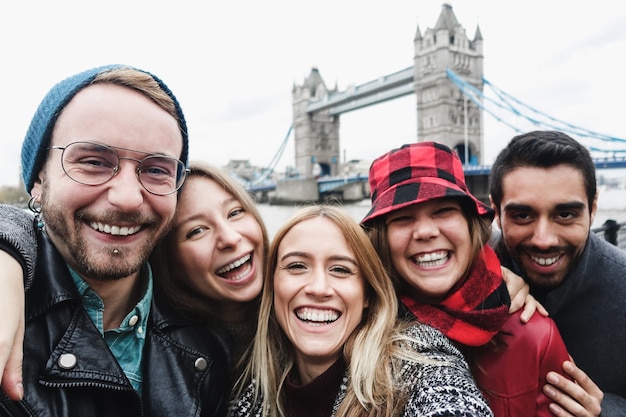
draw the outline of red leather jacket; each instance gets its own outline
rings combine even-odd
[[[494,417],[554,417],[547,407],[551,401],[542,391],[546,381],[546,374],[550,371],[556,371],[562,374],[562,363],[570,358],[568,352],[553,320],[536,313],[527,324],[520,323],[521,310],[510,315],[497,337],[507,346],[499,349],[491,343],[475,357],[477,370],[473,374],[494,413]]]

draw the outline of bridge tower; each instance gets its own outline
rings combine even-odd
[[[295,167],[300,177],[308,178],[323,175],[335,176],[339,174],[340,153],[339,136],[339,116],[331,116],[329,109],[308,113],[306,109],[309,101],[325,99],[329,94],[335,93],[337,89],[328,90],[317,68],[314,67],[302,85],[294,85],[292,91],[293,113],[293,126],[295,149]]]
[[[456,150],[462,161],[477,164],[483,164],[483,128],[482,111],[472,101],[467,99],[446,75],[446,68],[450,68],[478,89],[483,92],[483,39],[478,25],[473,40],[469,40],[463,27],[459,24],[451,6],[444,3],[440,15],[433,29],[428,28],[422,36],[418,25],[414,41],[414,86],[417,99],[417,141],[435,141],[443,143]]]

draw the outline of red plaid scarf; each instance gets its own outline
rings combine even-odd
[[[485,344],[498,332],[508,316],[510,300],[506,286],[503,280],[499,261],[493,250],[489,246],[485,246],[464,282],[438,304],[434,305],[420,304],[411,297],[405,295],[401,296],[401,300],[420,321],[438,329],[450,339],[467,346],[480,346]]]

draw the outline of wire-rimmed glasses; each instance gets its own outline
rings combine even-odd
[[[157,195],[166,195],[174,193],[184,184],[188,171],[183,162],[173,157],[143,152],[86,141],[80,141],[71,143],[65,146],[50,146],[48,150],[62,150],[61,162],[63,170],[69,178],[78,183],[86,185],[100,185],[105,183],[115,176],[120,168],[120,161],[124,159],[137,162],[136,174],[140,183],[149,193]],[[120,156],[115,149],[147,154],[142,160]]]

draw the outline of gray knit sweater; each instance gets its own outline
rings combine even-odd
[[[24,272],[24,280],[25,286],[29,286],[34,276],[37,253],[36,229],[33,222],[34,218],[31,212],[10,205],[0,204],[0,249],[4,250],[15,256],[17,260],[21,262]]]
[[[427,358],[442,363],[426,364],[406,362],[401,371],[402,379],[407,382],[411,381],[412,391],[404,410],[400,417],[432,417],[455,416],[473,417],[480,416],[494,416],[471,376],[468,366],[462,355],[441,332],[429,326],[417,323],[408,329],[407,334],[419,342],[410,344],[412,348],[421,353]],[[250,384],[244,395],[233,403],[228,417],[261,417],[261,405],[253,403],[254,384]],[[347,385],[347,375],[344,379],[337,396],[333,410],[337,410],[346,393]]]

